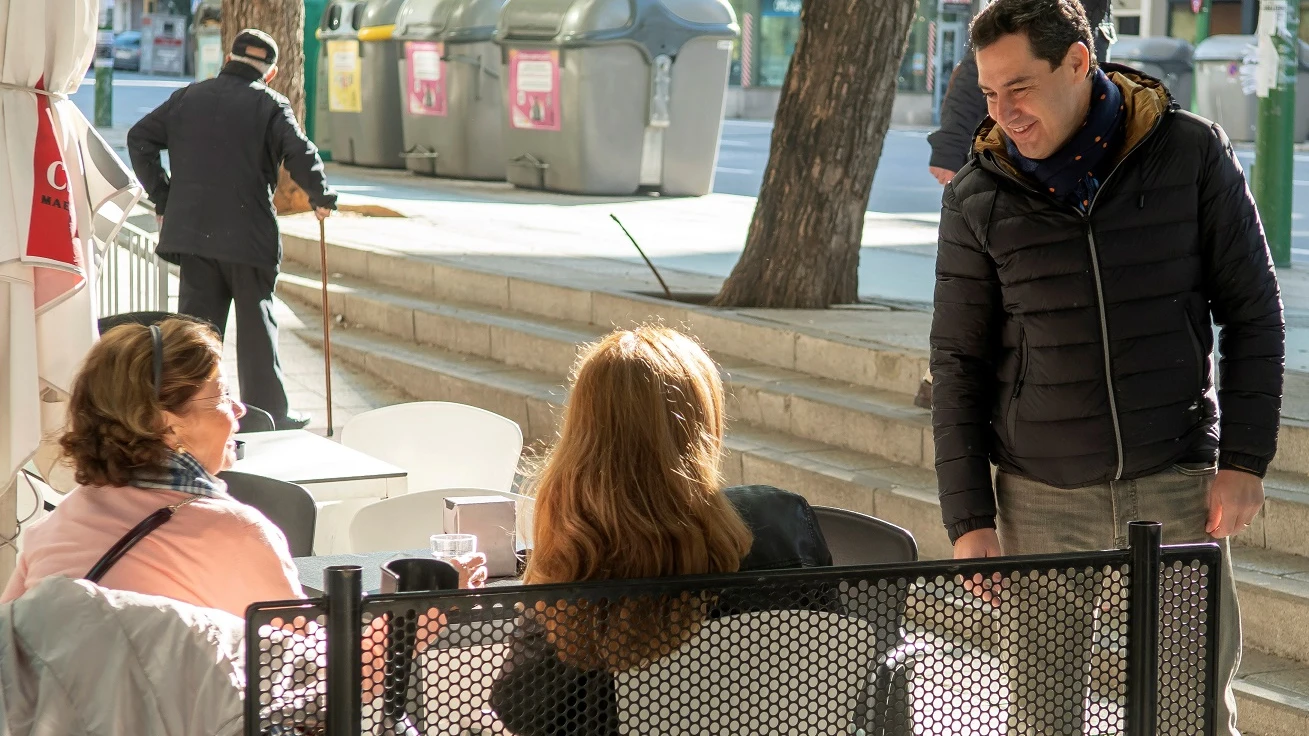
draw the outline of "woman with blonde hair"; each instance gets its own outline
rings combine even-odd
[[[535,486],[534,547],[524,578],[525,584],[639,578],[736,571],[751,545],[751,532],[723,493],[721,471],[725,419],[723,388],[718,369],[697,343],[681,333],[660,326],[614,332],[583,353],[576,371],[559,441],[552,449]]]
[[[831,556],[806,503],[799,496],[763,485],[723,489],[725,399],[719,369],[696,341],[671,328],[650,325],[613,332],[583,352],[576,367],[559,437],[536,480],[532,550],[523,581],[532,584],[651,578],[831,564]],[[646,665],[677,647],[697,630],[710,602],[685,598],[669,601],[642,600],[625,605],[539,609],[527,617],[514,655],[492,692],[491,703],[507,729],[518,735],[616,733],[612,673]]]

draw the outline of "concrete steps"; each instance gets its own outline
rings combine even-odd
[[[456,263],[422,261],[401,255],[337,248],[330,291],[331,310],[345,321],[333,336],[334,355],[426,400],[454,400],[481,406],[518,421],[529,439],[547,443],[554,435],[565,396],[564,383],[580,346],[616,326],[660,320],[695,334],[723,366],[731,419],[725,473],[728,483],[766,483],[803,493],[812,503],[853,509],[891,520],[913,531],[925,560],[950,555],[937,504],[929,415],[909,400],[925,368],[925,351],[906,340],[879,341],[836,336],[786,320],[667,302],[594,282],[563,283],[540,280],[527,263],[520,274],[495,273]],[[1309,568],[1309,424],[1288,420],[1282,426],[1282,449],[1267,482],[1266,507],[1234,549],[1248,652],[1239,693],[1244,730],[1257,734],[1309,734]],[[278,289],[290,301],[318,308],[321,298],[317,269],[290,263]],[[886,317],[922,322],[922,317],[897,312]],[[288,237],[289,258],[305,249]],[[305,330],[305,339],[320,339],[315,330]]]

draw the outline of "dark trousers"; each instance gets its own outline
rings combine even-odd
[[[229,311],[235,300],[238,369],[241,400],[269,412],[277,420],[285,418],[289,407],[277,350],[278,325],[273,312],[273,296],[277,275],[277,269],[233,263],[192,255],[181,255],[179,312],[208,321],[216,327],[220,335],[225,333]]]

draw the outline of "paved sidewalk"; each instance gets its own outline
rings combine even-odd
[[[735,264],[743,247],[755,199],[717,194],[696,198],[629,197],[625,198],[582,197],[515,189],[503,183],[465,182],[414,176],[407,172],[329,165],[329,178],[342,192],[344,205],[387,207],[404,217],[363,217],[345,213],[328,221],[329,240],[417,255],[470,258],[485,262],[545,259],[563,264],[607,260],[643,265],[639,255],[609,215],[617,215],[657,267],[701,275],[699,292],[712,293]],[[929,313],[934,283],[937,215],[869,213],[866,218],[860,267],[860,298]],[[1284,269],[1279,273],[1287,312],[1287,366],[1294,371],[1309,372],[1309,269]],[[307,216],[283,218],[283,230],[316,240],[317,223]]]
[[[325,372],[323,350],[296,334],[305,330],[321,331],[321,320],[317,312],[283,302],[279,299],[276,303],[274,313],[279,323],[279,353],[291,408],[312,414],[309,430],[324,436],[327,426]],[[334,362],[332,368],[333,423],[336,434],[353,415],[379,407],[411,401],[412,397],[372,375],[358,371],[340,362]],[[224,368],[235,393],[239,394],[239,374],[236,358],[234,315],[231,315],[224,349]]]

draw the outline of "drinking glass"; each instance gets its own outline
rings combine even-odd
[[[477,545],[477,536],[472,534],[434,534],[430,536],[430,546],[433,556],[442,560],[450,560],[476,551]]]

